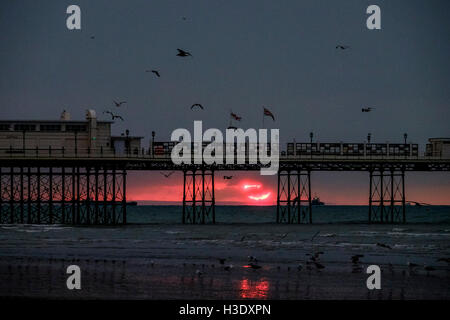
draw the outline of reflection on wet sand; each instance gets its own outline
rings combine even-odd
[[[321,233],[317,235],[317,226],[295,226],[264,225],[216,226],[145,225],[120,228],[51,228],[47,226],[17,226],[0,231],[0,296],[19,297],[106,299],[337,299],[449,299],[448,282],[450,277],[448,240],[450,236],[450,230],[447,226],[409,225],[407,232],[387,226],[345,225],[320,225]],[[373,264],[380,265],[382,276],[382,291],[369,291],[366,286],[367,267]],[[82,274],[82,290],[68,290],[66,286],[66,268],[72,264],[80,266]],[[390,246],[391,250],[375,244],[381,242]]]
[[[269,281],[266,279],[262,279],[257,281],[253,281],[249,279],[245,278],[240,281],[240,297],[244,299],[267,299],[268,295],[269,287]]]
[[[137,263],[130,263],[125,261],[84,259],[0,257],[0,296],[19,297],[37,297],[79,299],[229,299],[332,299],[337,296],[358,299],[379,299],[446,298],[448,290],[448,275],[427,275],[423,273],[408,274],[403,268],[394,273],[389,272],[389,265],[383,266],[383,289],[370,291],[365,288],[366,274],[348,271],[295,271],[287,272],[268,267],[257,270],[246,268],[239,268],[229,271],[204,264],[190,266],[161,264],[157,261],[150,263],[144,260]],[[82,271],[82,290],[68,290],[65,285],[67,276],[66,267],[72,264],[78,264]]]

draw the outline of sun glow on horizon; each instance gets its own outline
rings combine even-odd
[[[250,189],[256,188],[257,189],[261,188],[261,185],[259,184],[246,185],[248,184],[244,185],[243,187],[245,190]]]
[[[248,196],[248,198],[254,200],[258,201],[267,199],[271,194],[271,192],[268,192],[268,193],[258,196]]]

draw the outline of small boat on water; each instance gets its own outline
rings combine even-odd
[[[139,204],[135,201],[129,201],[125,203],[128,205],[126,206],[136,206]]]
[[[320,206],[325,205],[325,203],[320,201],[320,198],[316,196],[314,197],[313,198],[311,202],[312,205]]]

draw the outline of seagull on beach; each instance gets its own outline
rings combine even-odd
[[[315,267],[319,270],[322,269],[326,268],[325,267],[325,266],[317,262],[314,262]]]
[[[196,275],[199,276],[203,275],[203,272],[198,269],[196,271]]]
[[[192,57],[191,53],[188,52],[184,50],[178,48],[178,50],[177,48],[178,52],[177,56],[184,57],[190,56]]]
[[[391,249],[393,248],[388,245],[381,243],[376,243],[376,246],[383,247],[384,248]]]
[[[427,273],[428,276],[431,271],[435,271],[436,269],[434,267],[430,266],[424,265],[424,269]]]
[[[356,254],[358,255],[355,255],[351,257],[352,263],[356,264],[359,263],[359,259],[365,256],[361,254]]]
[[[316,236],[320,233],[320,230],[318,231],[312,236],[311,241],[313,241]]]
[[[319,260],[320,260],[320,255],[324,253],[325,252],[320,251],[318,252],[313,253],[315,254],[310,254],[308,253],[305,255],[310,256],[311,256],[310,259],[311,261],[315,262]]]
[[[437,261],[440,262],[445,262],[449,264],[450,264],[450,258],[438,258]]]
[[[286,234],[281,235],[280,239],[279,237],[280,240],[286,238],[289,233],[284,233]]]
[[[233,265],[227,265],[229,266],[225,266],[224,269],[226,271],[230,271],[233,267]]]

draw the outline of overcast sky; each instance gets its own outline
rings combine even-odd
[[[99,117],[105,119],[102,110],[113,109],[112,99],[126,100],[127,104],[120,113],[126,121],[114,124],[113,133],[119,134],[128,128],[132,134],[146,136],[145,146],[152,130],[156,131],[157,140],[168,140],[173,129],[182,127],[192,129],[193,120],[204,120],[204,127],[227,128],[230,110],[243,117],[240,127],[260,128],[262,124],[262,106],[269,106],[277,121],[265,120],[266,126],[280,129],[280,141],[309,141],[309,132],[313,131],[318,141],[364,141],[369,131],[374,142],[402,142],[404,132],[408,133],[410,141],[424,144],[429,137],[450,136],[449,121],[450,91],[450,0],[373,1],[355,0],[259,1],[163,1],[39,1],[1,0],[0,7],[0,119],[57,119],[63,109],[68,109],[74,119],[82,119],[86,108],[96,109]],[[71,31],[66,28],[66,7],[75,3],[81,7],[81,31]],[[366,25],[366,9],[371,3],[381,7],[381,30],[367,30]],[[448,196],[450,186],[443,178],[426,176],[446,191]],[[326,188],[343,179],[330,177],[316,180]],[[181,58],[176,56],[176,48],[182,48],[192,53],[193,57]],[[201,103],[206,110],[190,111],[192,103]],[[144,71],[149,69],[160,70],[161,79]],[[376,107],[372,113],[361,113],[361,107]],[[337,44],[350,45],[349,50],[335,50]],[[174,186],[180,182],[173,178]]]

